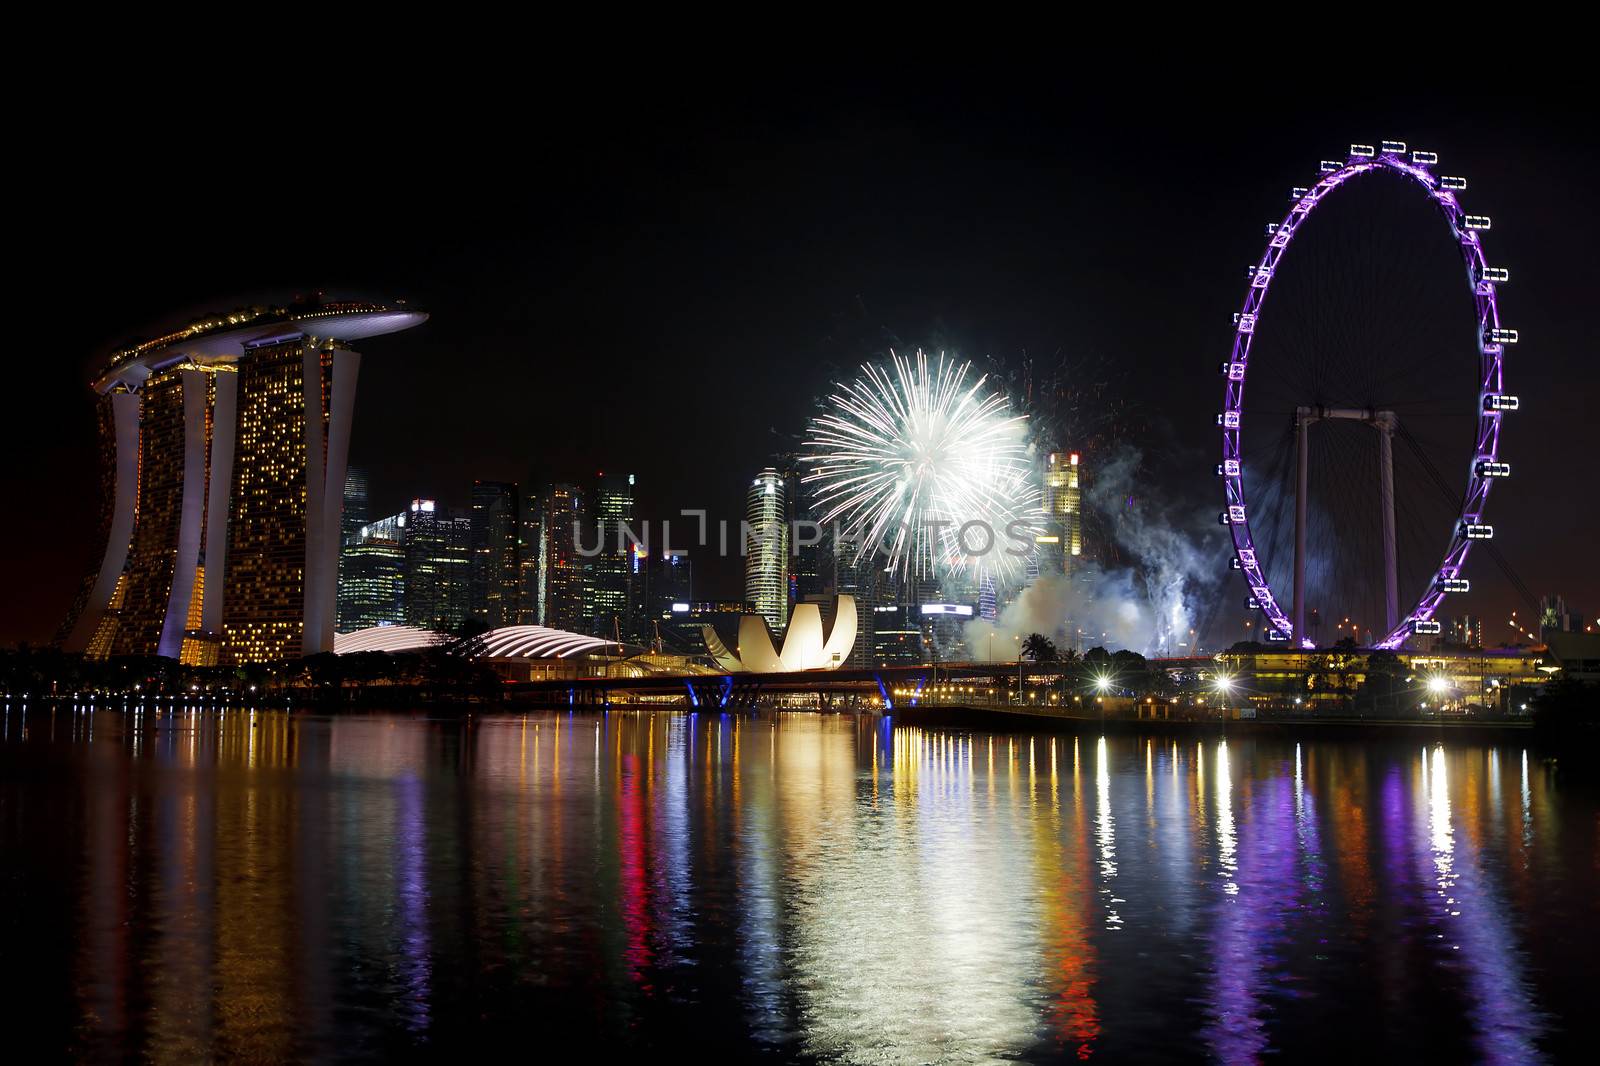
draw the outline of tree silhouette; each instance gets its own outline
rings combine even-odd
[[[1022,653],[1028,658],[1037,663],[1052,662],[1057,659],[1058,655],[1055,643],[1041,633],[1032,633],[1025,638],[1022,643]]]

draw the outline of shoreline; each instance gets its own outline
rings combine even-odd
[[[898,709],[891,716],[897,723],[1004,731],[1030,731],[1080,733],[1156,734],[1189,733],[1206,736],[1234,734],[1257,736],[1282,736],[1300,733],[1354,739],[1399,739],[1518,740],[1531,745],[1538,735],[1531,720],[1431,720],[1330,718],[1187,719],[1181,718],[1136,718],[1043,714],[1032,711],[953,705]]]

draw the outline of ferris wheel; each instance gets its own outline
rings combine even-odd
[[[1441,632],[1435,614],[1446,596],[1470,589],[1462,571],[1472,545],[1495,534],[1483,517],[1491,486],[1511,470],[1500,458],[1501,425],[1506,412],[1518,410],[1518,399],[1504,391],[1503,358],[1518,332],[1500,325],[1496,287],[1510,280],[1508,269],[1488,265],[1481,236],[1491,228],[1490,217],[1466,213],[1458,195],[1468,187],[1465,178],[1434,173],[1438,156],[1393,140],[1376,145],[1352,144],[1345,160],[1323,160],[1315,184],[1291,190],[1291,207],[1281,221],[1268,225],[1266,250],[1248,270],[1249,279],[1241,309],[1235,315],[1230,358],[1220,366],[1226,380],[1223,408],[1216,420],[1222,434],[1222,460],[1215,471],[1225,485],[1226,507],[1219,520],[1230,529],[1234,548],[1232,567],[1242,572],[1251,591],[1245,607],[1260,612],[1267,638],[1309,648],[1318,646],[1307,631],[1308,528],[1312,519],[1308,475],[1312,427],[1320,423],[1367,427],[1377,440],[1376,476],[1357,490],[1377,497],[1377,536],[1382,545],[1382,569],[1374,587],[1380,587],[1382,623],[1371,628],[1374,648],[1395,649],[1413,635]],[[1413,603],[1403,614],[1397,557],[1394,443],[1397,437],[1410,441],[1401,406],[1378,399],[1358,404],[1329,405],[1311,396],[1289,401],[1290,426],[1276,453],[1293,466],[1281,504],[1285,536],[1258,546],[1251,520],[1260,518],[1246,497],[1246,465],[1259,460],[1244,448],[1246,386],[1253,373],[1271,373],[1271,366],[1253,370],[1252,350],[1261,334],[1267,295],[1283,270],[1287,250],[1315,211],[1353,178],[1388,173],[1423,191],[1445,223],[1465,265],[1466,280],[1475,314],[1476,402],[1469,414],[1475,427],[1463,494],[1450,500],[1451,526],[1428,534],[1446,540],[1443,556],[1425,577]],[[1287,509],[1293,500],[1292,595],[1287,612],[1268,581],[1268,554],[1288,549]],[[1447,365],[1428,369],[1442,381],[1453,372]],[[1429,469],[1443,490],[1445,482],[1430,463]],[[1275,567],[1282,584],[1285,559]]]

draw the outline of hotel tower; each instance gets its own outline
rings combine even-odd
[[[428,317],[418,311],[365,304],[319,304],[286,308],[254,308],[209,317],[173,333],[114,354],[93,386],[97,395],[102,496],[100,525],[104,553],[86,578],[62,630],[62,647],[97,659],[113,655],[162,655],[197,664],[260,662],[332,650],[342,507],[359,357],[352,343],[414,327]]]

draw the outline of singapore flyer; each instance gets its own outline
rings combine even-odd
[[[1352,146],[1343,160],[1323,160],[1317,181],[1291,192],[1291,206],[1281,220],[1267,225],[1267,246],[1248,272],[1244,300],[1234,317],[1231,350],[1220,369],[1226,381],[1222,409],[1216,418],[1223,443],[1217,473],[1224,486],[1226,508],[1218,516],[1233,537],[1232,565],[1248,582],[1247,608],[1259,612],[1265,638],[1311,648],[1331,642],[1311,616],[1309,571],[1319,567],[1318,542],[1357,536],[1373,541],[1374,550],[1349,566],[1358,573],[1323,578],[1327,587],[1369,579],[1374,591],[1369,645],[1386,651],[1401,647],[1412,635],[1438,633],[1435,615],[1447,595],[1469,590],[1464,568],[1472,545],[1495,534],[1484,514],[1492,485],[1511,471],[1501,457],[1502,420],[1519,402],[1504,390],[1503,359],[1519,335],[1501,324],[1496,288],[1509,280],[1509,270],[1494,265],[1483,244],[1493,222],[1489,216],[1469,213],[1461,199],[1467,179],[1440,171],[1437,154],[1389,140]],[[1413,373],[1402,367],[1410,352],[1385,352],[1373,358],[1382,364],[1365,376],[1372,386],[1356,397],[1326,352],[1309,357],[1300,393],[1284,387],[1285,371],[1278,353],[1264,364],[1259,340],[1274,322],[1266,300],[1276,280],[1296,269],[1288,249],[1326,202],[1339,199],[1348,183],[1375,175],[1396,178],[1431,204],[1464,264],[1466,295],[1458,319],[1472,315],[1471,352],[1460,350],[1467,336],[1428,324],[1427,344],[1439,335],[1452,340]],[[1410,501],[1423,491],[1396,482],[1396,445],[1414,451],[1413,465],[1450,501],[1448,529],[1433,516],[1418,531],[1397,529],[1397,514],[1410,515]],[[1449,413],[1472,422],[1470,453],[1450,452],[1466,468],[1457,472],[1426,454],[1412,425]],[[1312,477],[1318,437],[1335,426],[1356,427],[1377,446],[1375,463],[1369,446]],[[1270,375],[1279,393],[1269,425],[1256,425],[1258,410],[1245,406],[1249,388]],[[1267,504],[1251,486],[1252,464],[1276,463],[1282,490]],[[1401,569],[1401,534],[1433,544],[1428,564]],[[1373,522],[1330,518],[1355,499],[1375,502]],[[1321,279],[1300,300],[1336,301],[1344,286]],[[1266,452],[1248,450],[1248,432],[1271,442]],[[1475,398],[1467,402],[1461,387],[1471,363]],[[1334,476],[1358,468],[1361,475],[1333,485]],[[1452,412],[1426,410],[1448,396]],[[1257,535],[1264,519],[1278,535]],[[1304,311],[1273,305],[1278,315]],[[1325,498],[1342,491],[1338,507]]]

